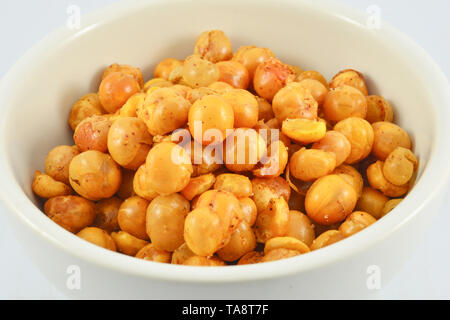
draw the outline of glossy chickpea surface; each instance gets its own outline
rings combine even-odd
[[[250,75],[246,67],[240,63],[236,61],[223,61],[216,64],[219,69],[219,79],[217,80],[227,83],[235,88],[242,89],[247,89],[249,85],[250,81]]]
[[[234,111],[234,127],[237,128],[245,127],[246,128],[253,128],[257,124],[258,120],[258,103],[255,97],[249,92],[245,90],[241,89],[233,89],[223,94],[222,98],[231,105]]]
[[[50,176],[54,179],[62,182],[66,184],[70,184],[69,177],[69,165],[73,158],[79,154],[79,149],[75,146],[67,146],[64,145],[56,147],[49,152],[45,160],[45,173]]]
[[[311,222],[309,218],[304,213],[295,210],[291,210],[289,214],[289,220],[287,229],[286,236],[289,237],[295,238],[301,241],[308,246],[310,246],[315,238],[315,231],[314,226]]]
[[[323,103],[323,108],[325,119],[335,123],[350,117],[356,117],[365,118],[367,114],[367,98],[359,91],[352,87],[344,85],[345,86],[338,87],[330,91],[326,96]]]
[[[84,152],[90,150],[95,150],[105,153],[108,149],[107,143],[109,130],[112,124],[108,118],[104,116],[98,116],[94,115],[84,120],[79,124],[75,130],[74,135],[74,141],[77,147],[80,152]]]
[[[95,204],[95,218],[93,224],[94,227],[97,227],[106,231],[109,233],[119,230],[120,227],[118,221],[118,213],[121,205],[123,201],[116,197],[111,197],[113,198],[105,199],[100,201]]]
[[[407,132],[397,125],[386,121],[378,122],[372,124],[374,135],[374,140],[372,152],[379,160],[385,160],[394,149],[398,147],[402,147],[407,149],[411,149],[411,141],[409,136]]]
[[[318,112],[318,102],[316,101],[308,88],[296,82],[291,82],[277,92],[272,101],[272,108],[275,116],[280,123],[287,119],[293,119],[300,118],[313,120],[317,118]]]
[[[220,74],[219,68],[213,63],[207,60],[202,58],[198,55],[194,55],[187,57],[184,63],[182,75],[183,84],[185,84],[193,88],[206,87],[212,83],[218,81]]]
[[[313,149],[317,149],[333,153],[336,157],[336,166],[340,166],[343,162],[344,163],[350,154],[351,150],[351,145],[348,139],[342,133],[335,131],[331,130],[326,132],[325,136],[320,140],[314,143],[312,146]]]
[[[177,59],[173,58],[166,58],[159,62],[154,71],[154,78],[162,78],[168,80],[171,72],[176,68],[182,66],[183,62]]]
[[[274,58],[275,56],[271,50],[267,48],[262,48],[254,46],[243,46],[237,51],[233,57],[233,60],[240,63],[246,67],[250,75],[250,79],[254,78],[255,71],[260,64],[266,61],[270,58]]]
[[[101,247],[105,249],[110,249],[108,250],[116,251],[116,246],[114,241],[110,235],[105,231],[99,228],[93,227],[88,227],[81,230],[78,234],[77,232],[77,236],[91,243]]]
[[[105,113],[100,101],[99,97],[97,93],[90,93],[80,98],[72,107],[69,118],[68,122],[73,131],[75,131],[76,127],[85,119],[91,116],[96,115],[101,115]]]
[[[231,42],[224,32],[220,30],[214,30],[210,31],[206,31],[199,36],[195,45],[194,53],[200,55],[201,57],[214,63],[231,59],[233,54]]]
[[[305,181],[313,181],[321,177],[331,173],[336,167],[336,157],[334,153],[327,152],[322,150],[310,149],[303,148],[292,155],[290,162],[290,171],[295,178]]]
[[[139,92],[141,88],[139,83],[134,76],[126,73],[120,72],[113,72],[106,76],[102,81],[100,85],[98,95],[102,106],[106,111],[110,113],[114,113],[123,106],[132,95]]]

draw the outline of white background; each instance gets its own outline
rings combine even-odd
[[[450,299],[450,243],[449,239],[450,217],[450,188],[448,188],[446,202],[440,211],[424,243],[417,248],[414,256],[392,281],[379,292],[379,299],[429,299]],[[68,16],[66,10],[71,5],[78,5],[84,13],[116,1],[115,0],[2,0],[0,7],[0,37],[2,44],[0,51],[0,78],[4,75],[15,62],[33,45],[54,29],[65,24]],[[411,37],[424,47],[441,67],[446,76],[450,80],[450,43],[449,39],[450,23],[448,15],[450,11],[450,0],[340,0],[364,11],[371,5],[377,5],[381,10],[381,17]],[[40,273],[27,257],[9,229],[7,222],[0,212],[0,299],[66,299]]]

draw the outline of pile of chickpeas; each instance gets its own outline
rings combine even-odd
[[[168,58],[157,64],[152,80],[145,82],[140,68],[116,64],[106,67],[97,93],[86,94],[73,105],[68,122],[73,131],[74,145],[60,145],[50,151],[45,161],[45,173],[36,171],[32,185],[35,194],[45,200],[44,213],[62,227],[87,241],[107,249],[150,261],[195,266],[218,266],[252,264],[288,258],[322,248],[359,232],[387,214],[399,203],[413,185],[418,165],[408,133],[394,123],[394,114],[389,102],[379,95],[369,95],[363,75],[357,71],[349,69],[339,72],[329,82],[317,71],[307,71],[280,61],[270,49],[253,46],[240,47],[233,55],[231,41],[221,30],[203,32],[197,40],[193,54],[183,60]],[[227,147],[226,141],[251,132],[258,138],[240,149]],[[204,151],[216,145],[224,145],[222,154],[202,152],[200,161],[194,161],[194,149]],[[189,134],[190,142],[182,144],[176,132],[182,129]],[[276,138],[261,135],[262,129],[279,130]],[[222,134],[222,139],[205,134],[210,128]],[[235,158],[239,151],[245,153],[243,162],[225,160]],[[203,134],[194,134],[194,123],[199,123]],[[277,170],[268,170],[275,163]],[[250,153],[257,155],[251,160]]]

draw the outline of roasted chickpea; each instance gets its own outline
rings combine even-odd
[[[288,83],[295,79],[295,73],[288,65],[284,64],[276,58],[270,58],[258,65],[256,69],[253,81],[253,85],[255,90],[259,96],[268,100],[268,101],[272,101],[275,95]]]
[[[189,183],[181,192],[181,193],[186,199],[190,201],[195,197],[209,190],[214,184],[216,180],[215,175],[210,173],[208,174],[203,175],[193,178],[191,178]]]
[[[384,216],[394,209],[403,199],[392,199],[388,201],[387,201],[384,206],[382,210],[382,216]]]
[[[288,149],[282,141],[278,140],[271,143],[268,149],[268,156],[265,163],[253,171],[254,176],[259,177],[274,177],[279,176],[284,172],[286,167],[288,163]]]
[[[321,150],[303,148],[292,155],[289,165],[290,167],[290,172],[294,177],[303,181],[313,181],[319,178],[331,173],[335,169],[336,165],[336,157],[334,153],[328,152]]]
[[[245,222],[241,222],[238,226],[236,230],[232,233],[231,237],[227,244],[221,249],[216,253],[222,260],[230,262],[235,261],[239,259],[244,255],[249,252],[254,250],[256,246],[256,240],[255,235],[251,227]]]
[[[294,257],[301,254],[299,251],[295,250],[288,249],[282,248],[278,248],[280,249],[275,249],[270,251],[266,254],[264,256],[261,261],[262,262],[268,262],[280,260],[289,258]]]
[[[339,122],[335,125],[334,130],[339,132],[347,138],[351,145],[351,151],[345,162],[348,164],[352,164],[362,160],[367,157],[370,153],[374,144],[374,131],[369,123],[364,119],[355,117],[351,117],[346,119]]]
[[[260,263],[264,256],[262,252],[254,251],[250,251],[252,252],[249,252],[240,258],[238,265],[243,265]]]
[[[154,146],[150,151],[147,157],[146,164],[146,182],[151,190],[155,191],[161,195],[167,195],[178,192],[184,189],[189,182],[193,170],[190,157],[184,149],[176,144],[169,142],[163,142]]]
[[[116,245],[118,251],[124,254],[131,256],[135,256],[144,247],[149,244],[147,241],[137,238],[128,233],[124,231],[115,232],[111,233],[111,237],[112,237]]]
[[[232,134],[230,134],[224,144],[224,159],[225,165],[230,171],[240,173],[238,172],[250,171],[254,169],[257,164],[267,152],[266,141],[253,129],[248,129],[240,128],[234,130]]]
[[[73,138],[78,149],[82,152],[90,150],[96,150],[104,153],[108,150],[107,143],[109,130],[112,124],[108,117],[95,115],[84,120],[79,124],[75,130]]]
[[[192,89],[187,93],[186,98],[192,104],[193,104],[198,100],[208,95],[213,95],[220,96],[220,93],[210,88],[206,87],[199,87],[201,88],[196,88]]]
[[[379,191],[369,187],[364,187],[364,188],[360,197],[358,200],[356,208],[360,211],[363,211],[368,213],[377,219],[381,218],[384,206],[389,199],[389,198]]]
[[[328,88],[319,81],[314,79],[304,79],[297,83],[299,87],[309,90],[315,101],[316,100],[318,104],[318,106],[322,106],[324,102],[328,92]]]
[[[105,199],[100,201],[95,204],[95,218],[93,224],[93,226],[104,230],[110,233],[119,229],[118,217],[118,213],[121,205],[123,201],[116,197],[111,197],[113,198]]]
[[[209,146],[202,145],[196,141],[192,141],[190,150],[191,156],[191,161],[193,164],[193,172],[192,176],[196,177],[210,173],[214,172],[222,167],[223,159],[222,150],[217,150],[214,148],[209,148]],[[201,150],[201,158],[195,150]]]
[[[184,261],[183,265],[190,266],[197,266],[212,267],[223,266],[227,265],[223,261],[216,257],[193,256],[192,256]]]
[[[273,99],[272,108],[275,116],[280,123],[287,119],[297,119],[297,118],[313,120],[317,118],[318,112],[318,104],[312,95],[310,90],[296,82],[291,82],[277,92]]]
[[[276,237],[271,239],[266,242],[264,249],[264,253],[267,254],[272,250],[283,249],[293,250],[297,251],[302,254],[310,252],[309,248],[305,243],[298,239],[293,237],[289,237],[288,236],[284,237]]]
[[[152,201],[148,207],[147,212],[147,223],[146,227],[147,233],[155,247],[159,249],[171,252],[174,251],[184,243],[184,232],[185,220],[190,208],[190,204],[182,195],[175,193],[168,196],[159,196]]]
[[[273,119],[275,116],[273,111],[272,106],[267,100],[258,96],[255,96],[256,99],[258,103],[258,120],[268,121],[269,120]]]
[[[137,170],[134,176],[133,183],[133,189],[136,194],[141,197],[149,201],[153,200],[155,198],[159,195],[150,185],[149,181],[150,181],[148,176],[145,164],[144,164]]]
[[[138,117],[143,120],[146,124],[150,133],[153,135],[164,135],[186,125],[188,118],[189,109],[191,106],[190,102],[172,88],[158,88],[147,95],[143,107],[136,110]]]
[[[196,101],[189,110],[189,129],[193,138],[198,142],[204,145],[208,145],[212,143],[221,143],[227,136],[227,130],[234,128],[234,111],[232,106],[221,97],[212,95],[208,95]]]
[[[372,152],[379,160],[385,160],[389,155],[393,151],[398,147],[402,147],[407,149],[411,149],[411,141],[407,132],[401,128],[399,126],[389,122],[384,121],[382,122],[377,122],[372,124],[374,135],[374,140]]]
[[[248,197],[252,195],[252,186],[251,182],[249,178],[245,176],[237,174],[222,174],[217,176],[216,181],[214,185],[214,189],[217,190],[227,191],[233,193],[237,198],[244,197]]]
[[[212,83],[208,86],[208,88],[213,90],[219,94],[224,94],[233,90],[235,88],[226,82],[217,81]]]
[[[182,245],[175,250],[172,254],[172,259],[171,263],[174,264],[182,264],[188,259],[196,255],[189,249],[189,248],[186,243],[183,243]]]
[[[146,230],[146,214],[149,203],[148,201],[144,199],[137,196],[132,196],[134,197],[129,198],[122,203],[119,209],[118,216],[118,223],[121,229],[122,230],[140,239],[144,240],[148,240],[148,236]]]
[[[383,161],[377,161],[369,166],[367,170],[367,177],[370,184],[373,188],[379,190],[387,196],[390,197],[399,197],[407,193],[408,189],[408,185],[407,184],[400,186],[395,185],[389,182],[385,177],[383,173],[383,168],[384,164]]]
[[[104,109],[103,109],[98,96],[97,93],[89,93],[78,100],[72,107],[68,122],[74,132],[79,123],[80,123],[85,119],[91,116],[96,115],[101,115],[105,113]]]
[[[326,123],[322,120],[313,120],[307,119],[300,118],[296,119],[287,119],[283,121],[282,128],[282,133],[299,144],[304,145],[319,141],[325,137],[326,133]]]
[[[368,213],[361,211],[355,211],[347,217],[345,221],[340,225],[339,230],[344,237],[348,237],[364,229],[370,225],[376,222],[376,219]]]
[[[173,88],[174,84],[170,81],[163,78],[155,78],[148,81],[144,84],[143,90],[144,94],[149,94],[155,90],[162,88],[166,88],[171,87]],[[182,69],[184,67],[181,67],[181,71]],[[178,69],[177,67],[176,70]]]
[[[306,215],[299,211],[291,210],[289,214],[289,219],[287,231],[285,236],[295,238],[301,241],[308,246],[310,246],[315,238],[315,231],[314,226]]]
[[[224,61],[216,64],[219,69],[219,79],[217,80],[227,83],[235,88],[242,89],[247,89],[249,85],[250,81],[250,76],[248,71],[246,67],[240,63],[236,61]]]
[[[193,88],[206,87],[212,83],[218,81],[220,75],[219,68],[214,64],[206,59],[202,59],[199,55],[193,55],[186,58],[183,69],[182,76],[183,83]]]
[[[123,65],[117,64],[115,63],[106,68],[102,76],[102,80],[112,73],[117,72],[121,72],[133,76],[139,84],[141,88],[144,84],[142,71],[138,68],[127,65]]]
[[[233,57],[233,61],[237,61],[246,67],[249,73],[250,79],[253,79],[256,70],[259,64],[263,63],[270,58],[274,58],[275,56],[271,50],[267,48],[263,48],[252,46],[244,46],[237,51]]]
[[[231,59],[233,55],[231,42],[224,32],[219,30],[213,30],[204,32],[199,36],[195,45],[194,53],[200,56],[205,59],[214,63]]]
[[[340,231],[336,230],[329,230],[324,232],[316,238],[311,246],[311,250],[317,250],[335,243],[345,238],[344,237],[344,236]]]
[[[344,85],[328,92],[323,103],[323,110],[325,119],[335,123],[351,117],[356,117],[365,118],[367,114],[367,99],[361,92],[354,88],[346,85]]]
[[[357,201],[357,194],[352,186],[345,181],[344,179],[337,175],[327,175],[315,181],[313,185],[309,189],[306,195],[305,202],[305,207],[308,215],[314,222],[325,225],[333,224],[344,220],[354,209]]]
[[[70,179],[70,183],[73,189],[84,198],[95,201],[112,197],[119,189],[121,182],[121,172],[120,168],[109,155],[94,150],[90,150],[80,154],[75,157],[70,164],[69,171]]]
[[[102,81],[100,85],[98,94],[101,104],[106,111],[110,113],[114,113],[124,105],[130,97],[141,90],[139,83],[132,75],[126,73],[120,72],[113,72],[106,76]]]
[[[255,224],[257,215],[257,208],[255,203],[252,199],[248,197],[243,197],[245,198],[239,198],[239,201],[243,216],[243,221],[247,223],[249,226],[253,226]]]
[[[171,253],[157,248],[156,248],[154,244],[153,243],[147,245],[141,249],[139,251],[136,255],[136,258],[142,259],[147,261],[151,261],[161,263],[171,263],[171,258],[172,260]]]
[[[267,207],[271,199],[283,197],[287,203],[288,202],[291,194],[291,189],[287,181],[281,177],[276,177],[272,178],[256,178],[252,180],[252,184],[253,196],[252,198],[256,205],[258,213],[264,211]]]
[[[35,194],[42,198],[48,199],[60,196],[67,196],[72,194],[72,190],[69,186],[62,182],[55,180],[51,176],[44,174],[40,171],[36,171],[34,177],[32,185],[32,189]]]
[[[359,72],[351,69],[347,69],[340,72],[334,76],[330,83],[330,88],[333,89],[344,86],[350,86],[360,91],[363,95],[367,96],[368,92],[363,75]]]
[[[417,159],[411,150],[401,147],[397,147],[392,151],[386,159],[383,166],[383,173],[385,178],[391,183],[400,186],[408,183],[411,179],[418,165]]]
[[[294,71],[297,78],[301,73],[303,73],[305,70],[300,67],[296,65],[290,65],[290,66]]]
[[[183,62],[177,59],[173,58],[167,58],[158,63],[158,64],[155,69],[154,74],[154,78],[162,78],[168,80],[171,72],[177,67],[183,66]]]
[[[367,112],[366,119],[369,123],[373,123],[383,121],[392,122],[394,117],[393,111],[391,106],[388,101],[387,101],[381,96],[376,95],[372,95],[367,97]]]
[[[258,214],[255,225],[255,230],[256,238],[259,243],[266,243],[269,239],[277,237],[283,236],[287,233],[288,229],[289,219],[289,207],[286,201],[283,197],[278,198],[271,198],[267,206],[263,211]]]
[[[88,227],[81,230],[78,234],[77,232],[77,236],[91,243],[101,247],[109,250],[116,251],[116,246],[114,241],[110,235],[105,231],[99,228],[93,227]]]
[[[116,118],[125,117],[137,117],[137,111],[138,109],[142,109],[145,101],[146,95],[146,94],[141,92],[135,94],[129,98],[125,104],[117,111],[116,112]],[[114,121],[114,116],[113,119]]]
[[[62,227],[72,233],[77,233],[86,227],[92,224],[95,217],[94,203],[78,196],[63,196],[61,197],[55,197],[48,200],[44,206],[44,212],[49,218]]]
[[[316,149],[325,151],[333,153],[336,157],[336,166],[340,166],[347,159],[350,154],[351,150],[351,145],[349,141],[346,136],[341,133],[337,131],[328,131],[322,139],[316,142],[312,145],[312,149]]]
[[[77,147],[73,146],[67,146],[63,145],[53,148],[48,154],[45,161],[45,171],[47,175],[58,181],[68,184],[70,183],[69,178],[69,165],[73,158],[79,154]]]
[[[363,189],[364,183],[362,176],[355,168],[349,165],[347,165],[343,164],[335,169],[332,173],[337,175],[344,179],[344,180],[354,188],[356,193],[358,197],[361,195]]]
[[[222,98],[231,105],[234,111],[234,127],[237,128],[245,127],[246,128],[252,128],[257,124],[258,120],[258,103],[255,97],[249,92],[245,90],[241,89],[233,89],[223,94]]]
[[[327,81],[322,74],[317,71],[313,70],[303,71],[297,78],[296,81],[299,82],[300,82],[306,79],[310,79],[319,81],[322,84],[327,88],[328,91],[329,87],[329,86]]]

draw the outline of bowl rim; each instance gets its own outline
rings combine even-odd
[[[428,93],[433,102],[436,121],[436,138],[432,143],[429,161],[420,178],[406,200],[401,202],[392,214],[386,216],[375,224],[353,236],[323,249],[289,259],[254,265],[247,265],[235,267],[216,267],[204,268],[155,263],[137,259],[101,248],[87,242],[68,232],[46,217],[31,201],[25,194],[13,175],[6,142],[8,135],[5,129],[9,111],[8,107],[1,108],[0,145],[0,198],[5,208],[16,216],[29,230],[61,250],[86,262],[121,273],[141,277],[169,281],[196,283],[224,283],[273,279],[325,267],[355,255],[376,245],[417,216],[427,204],[434,200],[446,184],[450,175],[450,150],[446,148],[446,142],[450,140],[450,128],[444,124],[450,120],[450,95],[448,91],[448,81],[436,64],[426,52],[408,37],[384,21],[377,33],[397,52],[409,52],[405,58],[414,62],[415,72],[426,79]],[[84,16],[84,28],[75,32],[62,27],[49,35],[26,53],[10,70],[0,83],[0,104],[6,106],[12,97],[9,88],[20,83],[20,79],[34,62],[36,57],[41,56],[56,43],[75,40],[79,36],[106,22],[115,20],[140,8],[160,4],[187,2],[187,0],[135,0],[118,2],[96,10]],[[363,13],[345,4],[329,0],[322,0],[311,3],[305,0],[279,0],[275,5],[286,5],[296,9],[304,6],[338,18],[352,24],[359,28],[365,28]],[[274,5],[272,0],[259,0],[257,4]],[[227,3],[239,3],[239,0],[232,0]],[[207,2],[202,0],[196,2]]]

